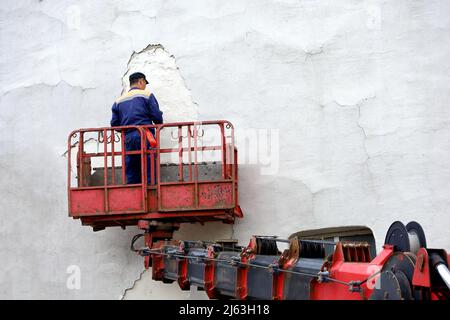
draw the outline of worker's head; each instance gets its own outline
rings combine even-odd
[[[132,74],[129,77],[130,87],[133,88],[137,88],[143,90],[145,90],[146,86],[148,83],[147,79],[146,81],[146,77],[143,73],[137,72]]]

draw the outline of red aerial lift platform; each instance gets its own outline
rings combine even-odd
[[[214,121],[169,123],[158,125],[91,128],[76,130],[70,133],[68,140],[68,206],[69,216],[81,220],[83,225],[92,226],[95,231],[114,226],[126,227],[132,225],[137,225],[148,232],[146,243],[151,246],[154,239],[171,238],[173,231],[179,228],[180,223],[193,222],[221,221],[225,223],[234,223],[235,218],[243,216],[238,200],[238,180],[237,149],[234,144],[234,129],[232,124],[225,120]],[[134,155],[140,157],[142,182],[138,184],[126,184],[126,156]],[[125,133],[130,130],[137,130],[141,136],[141,149],[136,151],[125,151]],[[150,148],[145,135],[150,128],[155,131],[156,147]],[[147,174],[154,178],[153,183],[147,183]]]

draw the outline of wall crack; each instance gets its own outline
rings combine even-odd
[[[127,292],[134,289],[137,282],[141,280],[143,275],[147,270],[144,268],[140,273],[139,277],[136,279],[134,281],[131,287],[126,288],[123,293],[120,297],[120,300],[124,300],[125,296],[126,296]]]

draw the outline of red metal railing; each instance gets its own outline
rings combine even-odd
[[[158,146],[161,146],[161,131],[170,128],[178,128],[178,148],[157,148],[157,160],[162,153],[178,153],[178,171],[179,181],[175,182],[161,182],[161,177],[159,169],[156,173],[157,175],[158,211],[165,211],[162,201],[162,188],[174,184],[179,185],[194,185],[195,202],[194,207],[199,208],[199,199],[198,195],[199,189],[199,185],[211,183],[211,181],[200,181],[198,168],[199,164],[198,157],[199,152],[219,150],[221,152],[222,170],[222,179],[214,183],[227,182],[232,181],[232,199],[235,200],[236,174],[235,170],[231,170],[227,176],[227,164],[234,165],[234,156],[228,157],[227,154],[231,149],[234,153],[234,129],[230,122],[226,121],[207,121],[199,123],[189,122],[174,123],[161,125],[157,127],[156,135]],[[220,136],[221,140],[220,145],[204,146],[198,147],[199,127],[204,132],[204,127],[217,126],[220,128]],[[188,155],[188,177],[187,181],[184,180],[183,163],[183,155],[186,151]],[[182,128],[187,127],[187,148],[183,147],[183,141]],[[225,133],[225,129],[230,129],[229,144],[226,140],[227,137]],[[191,208],[179,208],[180,211],[187,210],[191,210]],[[194,160],[192,164],[192,153]]]
[[[171,123],[151,126],[134,126],[91,128],[76,130],[71,133],[68,140],[68,183],[69,215],[78,218],[98,216],[105,220],[105,215],[134,214],[166,212],[186,213],[186,216],[194,217],[197,210],[228,210],[238,208],[237,199],[237,153],[234,146],[234,128],[230,122],[221,120],[217,121]],[[199,156],[207,152],[219,152],[221,167],[221,179],[199,179]],[[141,184],[126,184],[126,157],[132,155],[140,155],[141,167]],[[163,155],[177,155],[175,163],[178,167],[177,181],[168,181],[161,172],[161,159]],[[134,151],[125,151],[125,134],[126,130],[137,130],[141,138],[141,149]],[[215,136],[219,142],[205,145],[203,139],[199,139],[209,127],[219,131]],[[148,148],[145,130],[154,128],[157,142],[156,148]],[[172,139],[168,142],[176,142],[176,146],[163,147],[167,139],[162,137],[170,130]],[[77,169],[76,184],[72,182],[72,168],[75,161]],[[147,184],[147,174],[156,179],[156,184]],[[97,151],[93,150],[92,141],[96,141]],[[73,160],[72,149],[76,152],[76,161]],[[150,161],[150,172],[147,172],[147,161]],[[121,169],[115,165],[121,161]],[[91,166],[95,162],[96,168]],[[173,136],[174,129],[177,133]],[[183,171],[187,168],[187,174]]]

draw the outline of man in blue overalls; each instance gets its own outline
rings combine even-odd
[[[112,107],[112,113],[111,126],[143,125],[162,124],[163,122],[162,112],[160,111],[158,102],[155,97],[146,87],[148,83],[144,74],[137,72],[130,75],[129,79],[130,85],[130,90],[115,101]],[[127,155],[125,160],[127,184],[136,184],[141,183],[141,159],[140,155]],[[138,130],[131,129],[126,131],[125,136],[125,146],[127,151],[141,150],[141,143],[140,134]],[[147,172],[148,184],[152,184],[150,170],[150,156],[147,160],[148,167]],[[151,131],[154,137],[156,132],[152,127]],[[148,149],[151,147],[148,143]]]

